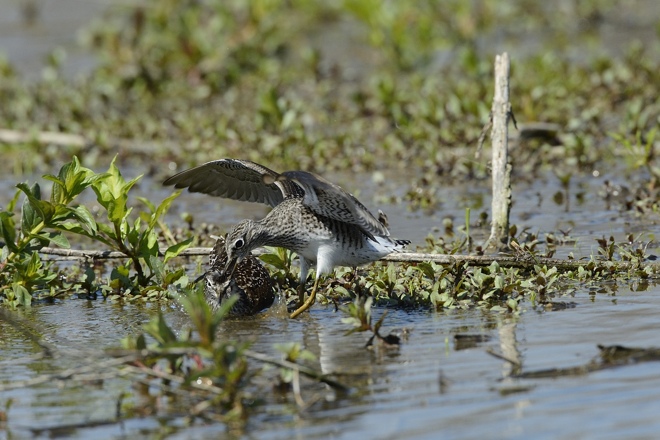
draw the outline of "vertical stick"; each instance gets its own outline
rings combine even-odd
[[[508,246],[509,224],[509,217],[511,202],[511,192],[510,179],[511,167],[508,162],[508,122],[510,114],[509,91],[509,76],[510,64],[508,54],[496,55],[495,66],[495,88],[492,109],[492,129],[491,133],[492,145],[492,222],[491,235],[486,244],[488,248],[502,249]]]

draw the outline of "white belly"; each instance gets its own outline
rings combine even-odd
[[[300,255],[310,262],[316,264],[317,268],[317,273],[323,274],[332,272],[333,268],[337,266],[357,266],[369,263],[377,260],[389,254],[395,249],[396,245],[388,239],[377,237],[378,242],[365,239],[360,247],[351,247],[343,248],[340,242],[332,238],[312,242]]]

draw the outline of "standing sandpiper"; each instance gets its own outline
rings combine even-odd
[[[248,256],[253,249],[263,246],[283,247],[294,252],[300,257],[300,283],[298,291],[301,306],[290,315],[293,319],[309,308],[314,302],[321,275],[332,271],[335,266],[356,266],[375,261],[391,253],[400,251],[409,241],[391,239],[387,229],[361,202],[338,186],[312,173],[301,171],[290,171],[279,174],[259,164],[247,160],[219,159],[182,172],[167,179],[163,184],[220,197],[267,204],[273,208],[265,218],[257,221],[245,220],[239,222],[226,236],[227,267],[224,272],[231,274],[236,264]],[[304,301],[305,285],[309,269],[312,264],[316,264],[316,276],[312,291],[308,299]]]

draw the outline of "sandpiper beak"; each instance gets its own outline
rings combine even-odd
[[[231,278],[238,262],[238,258],[233,258],[229,260],[228,261],[223,272],[227,275],[228,275],[228,279],[232,279]]]
[[[208,273],[209,272],[204,272],[197,278],[193,281],[193,284],[195,284],[199,282],[200,281],[205,278]]]

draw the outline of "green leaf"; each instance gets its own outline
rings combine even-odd
[[[98,230],[97,223],[90,211],[84,206],[81,205],[72,209],[73,213],[82,226],[86,227],[94,236]]]
[[[146,259],[151,256],[157,257],[159,253],[158,238],[156,232],[152,229],[148,229],[138,234],[136,243],[134,244],[131,242],[132,245],[137,247],[137,251],[140,257]],[[139,231],[139,224],[133,229],[131,230],[130,235],[138,231]],[[138,223],[136,220],[136,224]]]
[[[199,336],[202,346],[210,346],[215,339],[218,325],[228,313],[238,299],[236,296],[231,297],[224,301],[218,310],[212,312],[208,303],[205,298],[203,286],[201,282],[196,289],[186,295],[177,295],[176,299],[183,307],[190,318],[193,325]]]
[[[19,200],[20,196],[23,192],[19,190],[17,190],[9,203],[6,208],[7,213],[8,212],[14,212]]]
[[[338,294],[343,297],[348,298],[350,298],[350,292],[344,287],[339,285],[333,288],[334,293]]]
[[[44,175],[43,177],[44,179],[52,181],[53,183],[51,194],[51,203],[56,204],[66,204],[66,202],[65,183],[57,177],[50,175]]]
[[[20,184],[16,186],[25,192],[27,196],[22,205],[21,222],[21,229],[24,234],[28,234],[31,230],[43,220],[43,216],[38,207],[38,199],[32,204],[30,197],[35,198],[34,193],[38,194],[36,197],[40,197],[40,191],[37,184],[32,188],[27,187],[25,184]]]
[[[117,248],[116,244],[122,242],[122,237],[117,237],[115,233],[115,229],[108,225],[104,223],[97,223],[98,229],[101,233],[105,235],[112,243],[113,241],[113,247]]]
[[[50,223],[56,211],[56,206],[48,201],[41,200],[40,186],[36,182],[31,189],[26,183],[20,183],[16,185],[27,197],[23,204],[22,227],[24,234],[27,233],[42,222],[46,224]]]
[[[136,339],[136,349],[141,350],[143,350],[147,348],[146,339],[144,335],[142,334],[140,334]]]
[[[22,285],[18,283],[12,283],[12,289],[14,296],[14,300],[17,305],[30,306],[32,297],[28,290]]]
[[[97,196],[97,201],[105,208],[108,213],[108,219],[117,226],[127,218],[131,210],[127,206],[127,198],[130,188],[143,176],[139,176],[129,182],[125,182],[120,172],[115,164],[116,155],[107,172],[93,180],[92,187]]]
[[[137,197],[138,200],[147,206],[147,207],[151,213],[155,212],[156,208],[156,206],[148,199],[144,197]]]
[[[126,219],[130,211],[126,205],[126,197],[120,197],[116,199],[108,200],[107,204],[105,207],[107,211],[108,215],[108,219],[114,224],[119,224]]]
[[[116,290],[125,289],[129,289],[132,287],[132,283],[129,277],[130,270],[125,266],[118,266],[113,268],[110,275],[111,283],[111,287]]]
[[[162,284],[164,280],[165,274],[165,266],[162,260],[154,255],[150,255],[146,260],[148,266],[156,277],[158,284]]]
[[[432,280],[435,280],[435,271],[433,267],[430,263],[422,262],[421,263],[417,263],[417,265],[415,266],[410,266],[417,270],[421,271],[426,277]]]
[[[58,232],[48,232],[47,234],[47,238],[50,242],[55,244],[61,248],[68,249],[70,248],[70,244],[68,240],[62,233]]]
[[[64,183],[66,198],[65,204],[69,203],[96,180],[102,178],[104,174],[97,175],[89,169],[81,166],[77,157],[74,156],[72,162],[64,165],[60,170],[59,177]]]
[[[259,255],[259,259],[266,263],[271,265],[280,270],[286,270],[286,262],[279,257],[279,256],[275,254],[267,253],[268,254]]]
[[[395,283],[397,279],[396,270],[395,266],[393,263],[389,263],[387,268],[387,272],[388,278],[389,283]]]
[[[7,246],[12,252],[16,252],[17,248],[15,244],[16,234],[15,223],[13,219],[13,212],[0,211],[0,234],[4,240]]]
[[[167,248],[165,252],[164,259],[165,264],[172,258],[178,256],[181,252],[190,247],[195,237],[191,237],[181,242],[176,244],[175,244]]]
[[[37,252],[33,252],[27,265],[24,274],[27,279],[31,279],[35,277],[38,273],[39,269],[42,267],[42,263]]]
[[[166,213],[169,209],[173,201],[181,194],[181,190],[176,191],[169,196],[164,199],[157,208],[155,212],[152,216],[149,226],[153,228],[156,225],[157,221],[161,219]]]
[[[168,285],[173,284],[178,287],[185,288],[189,283],[188,278],[186,272],[184,268],[180,268],[179,270],[172,272],[168,272],[166,273],[163,281]]]
[[[143,326],[144,330],[158,342],[163,345],[176,342],[177,341],[176,334],[171,330],[167,324],[162,312],[159,311],[158,315],[150,320],[148,323]]]

